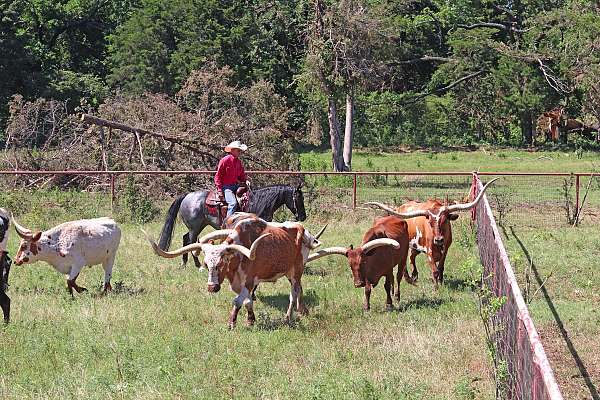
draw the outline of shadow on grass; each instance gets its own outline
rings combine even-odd
[[[42,295],[46,294],[51,295],[57,295],[68,294],[68,290],[67,290],[66,286],[44,287],[32,286],[34,287],[19,287],[11,288],[12,293],[25,294]]]
[[[527,260],[530,264],[536,280],[547,304],[554,318],[565,343],[574,360],[585,383],[591,395],[593,400],[600,400],[600,396],[595,386],[591,380],[589,373],[585,365],[581,359],[573,343],[569,337],[562,320],[545,286],[543,286],[543,280],[535,264],[532,260],[529,252],[520,238],[516,233],[513,227],[510,228],[511,233],[520,247]]]
[[[421,309],[425,308],[432,309],[436,309],[446,302],[446,300],[437,298],[419,297],[421,298],[413,299],[407,302],[403,302],[397,307],[395,311],[400,312],[404,312],[413,309]]]
[[[444,281],[443,285],[452,291],[464,292],[466,291],[470,292],[473,290],[471,286],[463,279],[453,278],[445,278]]]
[[[329,269],[317,267],[306,267],[304,271],[303,275],[315,276],[324,277],[332,274],[331,270]]]
[[[105,294],[102,291],[103,284],[86,287],[87,291],[80,293],[74,292],[73,296],[70,295],[66,286],[40,287],[35,286],[31,287],[18,287],[13,290],[14,293],[40,295],[64,295],[69,298],[75,298],[87,295],[89,295],[94,298],[103,296]],[[145,288],[129,286],[121,281],[113,283],[112,291],[108,293],[111,295],[116,295],[137,296],[146,292]]]
[[[136,296],[146,293],[146,289],[141,287],[133,287],[128,285],[121,281],[114,283],[114,285],[111,294],[115,295]]]
[[[303,317],[298,315],[298,313],[294,313],[292,320],[288,322],[283,314],[279,317],[272,316],[267,313],[259,313],[255,324],[254,329],[266,331],[273,331],[278,330],[284,328],[297,329],[301,329],[301,326],[298,319]]]
[[[271,307],[279,310],[283,312],[283,313],[287,312],[289,304],[289,293],[265,294],[257,293],[257,300]],[[305,290],[303,296],[304,304],[310,309],[319,303],[318,296],[314,290]]]
[[[265,312],[258,312],[258,317],[254,327],[256,329],[270,331],[277,330],[283,328],[290,328],[297,329],[302,328],[298,320],[303,317],[294,309],[293,320],[288,322],[285,317],[289,304],[289,294],[283,293],[276,293],[278,294],[266,295],[257,294],[257,300],[262,303],[278,310],[281,312],[280,316],[273,316]],[[313,289],[304,292],[303,298],[305,304],[309,310],[313,307],[318,304],[318,297]]]

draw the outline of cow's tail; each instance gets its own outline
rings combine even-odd
[[[176,221],[177,215],[179,211],[181,204],[183,200],[188,194],[184,194],[174,200],[169,209],[166,216],[164,224],[161,231],[158,245],[162,250],[167,251],[171,243],[173,233]]]

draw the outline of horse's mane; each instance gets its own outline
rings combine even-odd
[[[262,217],[266,217],[265,213],[272,215],[274,209],[278,207],[285,202],[285,194],[289,191],[293,191],[293,187],[283,184],[275,184],[255,189],[250,198],[249,210]]]
[[[255,191],[257,191],[272,188],[288,188],[293,190],[293,187],[289,185],[285,184],[274,184],[265,186],[255,189]]]

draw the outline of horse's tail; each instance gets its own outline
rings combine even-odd
[[[182,202],[187,195],[188,194],[184,194],[177,198],[171,205],[167,213],[163,227],[160,236],[158,245],[162,250],[167,251],[171,243],[174,227],[176,222],[176,218]]]

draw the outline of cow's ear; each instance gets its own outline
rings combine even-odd
[[[32,241],[34,241],[35,242],[40,240],[42,233],[43,232],[39,231],[32,237]]]
[[[459,217],[459,215],[457,214],[449,214],[448,217],[449,220],[454,221],[458,219]]]

